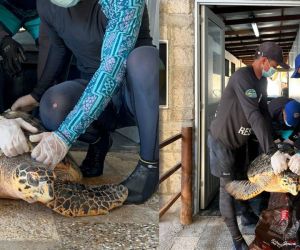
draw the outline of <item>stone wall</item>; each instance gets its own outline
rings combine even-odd
[[[160,141],[161,141],[181,131],[181,126],[192,126],[194,118],[194,30],[194,0],[160,0],[160,40],[168,40],[169,48],[169,91],[168,95],[169,99],[169,107],[166,109],[160,109]],[[162,150],[160,154],[160,160],[161,172],[164,172],[181,160],[180,159],[181,146],[180,142],[171,145]],[[160,188],[160,193],[168,195],[174,194],[180,190],[180,171],[177,171],[176,174],[162,184]]]

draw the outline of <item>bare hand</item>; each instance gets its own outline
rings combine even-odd
[[[11,108],[11,110],[15,111],[19,110],[20,111],[29,112],[33,110],[33,109],[39,105],[39,104],[30,94],[19,98],[14,102]]]

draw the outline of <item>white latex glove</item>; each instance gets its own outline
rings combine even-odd
[[[288,165],[291,171],[297,174],[298,175],[300,175],[300,154],[297,153],[292,156],[291,157],[289,162]]]
[[[38,129],[32,126],[32,125],[25,121],[21,118],[11,119],[7,119],[3,117],[0,117],[0,147],[2,151],[6,156],[10,157],[22,154],[29,151],[29,147],[24,134],[22,130],[22,128],[32,133],[37,133]]]
[[[271,164],[275,174],[277,175],[278,174],[285,170],[287,170],[288,167],[287,160],[290,157],[287,154],[283,153],[282,152],[278,150],[271,158]]]
[[[55,133],[51,132],[45,132],[35,135],[31,135],[29,138],[31,142],[39,142],[38,144],[33,150],[31,154],[31,157],[38,161],[50,166],[52,169],[64,158],[67,153],[69,149],[69,148]]]
[[[29,94],[24,96],[23,96],[17,99],[13,104],[11,108],[12,111],[18,110],[26,112],[32,111],[33,109],[39,105],[39,103]]]

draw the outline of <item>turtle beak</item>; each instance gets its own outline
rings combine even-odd
[[[296,196],[298,193],[298,186],[295,184],[293,184],[291,189],[290,192],[292,195]]]

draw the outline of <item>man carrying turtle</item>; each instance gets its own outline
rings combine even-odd
[[[145,1],[137,1],[117,0],[113,1],[101,0],[84,1],[70,0],[46,0],[37,2],[37,7],[41,20],[40,32],[39,69],[38,85],[31,94],[20,98],[12,106],[12,110],[23,110],[39,104],[40,116],[44,126],[52,132],[45,133],[31,137],[31,141],[40,142],[32,151],[32,157],[41,162],[53,166],[60,162],[76,139],[79,137],[90,143],[87,155],[81,166],[85,176],[97,176],[102,174],[104,159],[111,145],[110,132],[119,127],[138,125],[141,145],[140,152],[140,159],[134,171],[123,183],[129,190],[128,203],[141,203],[147,200],[154,192],[158,182],[158,71],[159,62],[157,49],[152,46],[152,39],[149,33],[148,15],[145,6]],[[57,83],[57,78],[64,65],[68,64],[72,53],[76,59],[77,66],[81,74],[79,79]]]
[[[289,66],[283,62],[282,48],[273,42],[265,42],[260,45],[255,55],[255,59],[252,65],[241,68],[232,75],[223,93],[215,118],[210,127],[210,132],[208,136],[208,144],[210,151],[210,165],[212,174],[220,178],[220,211],[231,234],[233,242],[233,249],[249,249],[238,227],[233,197],[225,191],[225,185],[231,181],[246,175],[245,163],[246,155],[246,144],[252,132],[255,134],[263,151],[268,154],[272,154],[271,161],[275,173],[279,173],[288,168],[286,155],[277,149],[272,137],[271,130],[271,124],[268,113],[267,100],[267,78],[273,75],[279,65],[287,70]],[[252,222],[258,220],[247,204],[243,204],[242,209],[242,213],[247,221]]]

